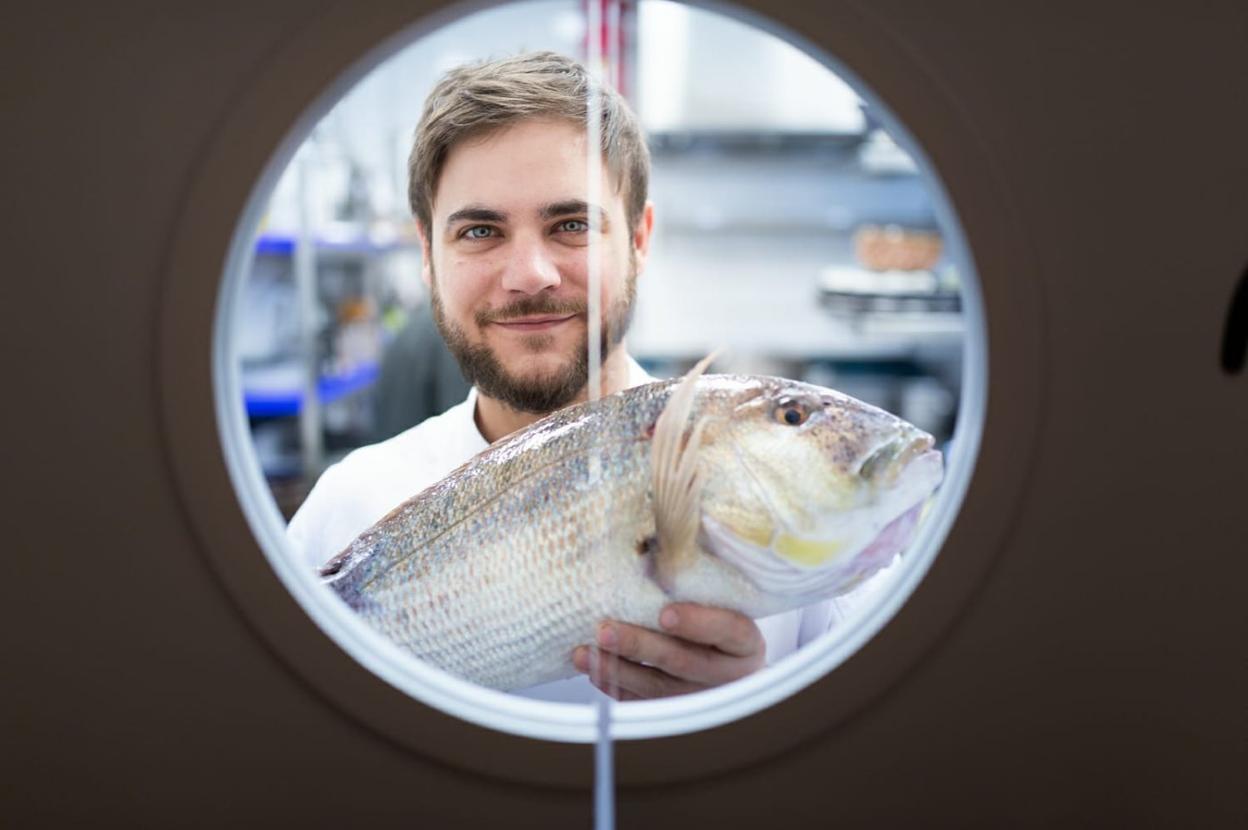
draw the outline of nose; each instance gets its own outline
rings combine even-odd
[[[513,243],[511,254],[505,266],[502,282],[502,286],[507,290],[528,294],[536,294],[546,289],[558,287],[561,282],[560,272],[548,249],[542,240],[517,237]]]

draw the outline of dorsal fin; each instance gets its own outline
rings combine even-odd
[[[674,388],[656,422],[651,448],[651,459],[654,511],[658,544],[655,568],[661,584],[670,588],[673,577],[693,558],[700,519],[699,502],[703,481],[698,466],[698,451],[705,421],[700,418],[685,441],[685,429],[693,408],[697,380],[719,353],[715,352],[698,362]]]

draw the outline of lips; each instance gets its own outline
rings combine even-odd
[[[577,315],[568,313],[567,315],[544,315],[493,321],[493,324],[507,330],[527,333],[548,330],[571,320]]]
[[[865,478],[891,482],[902,471],[919,458],[932,453],[933,438],[925,433],[921,433],[916,437],[908,436],[890,441],[874,451],[860,466],[859,475]]]

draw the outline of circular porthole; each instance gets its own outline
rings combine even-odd
[[[1024,251],[990,176],[971,177],[976,137],[935,94],[914,95],[925,76],[897,49],[885,63],[861,43],[896,44],[895,36],[866,17],[809,24],[797,10],[782,23],[750,13],[643,0],[625,22],[633,61],[617,80],[632,85],[654,159],[653,194],[660,215],[655,255],[643,276],[630,349],[655,375],[676,374],[702,352],[728,341],[740,369],[803,377],[900,411],[945,440],[946,477],[916,540],[895,564],[850,598],[837,625],[786,657],[739,681],[692,695],[617,705],[611,722],[625,783],[701,774],[772,754],[843,718],[888,686],[943,631],[985,571],[1022,486],[1036,394],[1037,310],[1019,263]],[[584,782],[582,744],[595,739],[598,715],[587,705],[549,702],[485,689],[424,665],[360,622],[322,584],[286,541],[277,460],[314,475],[334,454],[370,441],[366,393],[384,344],[386,315],[399,318],[419,303],[419,252],[404,231],[401,167],[407,135],[384,118],[404,119],[384,90],[412,98],[416,116],[424,94],[412,93],[451,65],[539,46],[572,53],[585,41],[581,3],[536,0],[477,11],[426,4],[338,31],[328,58],[306,32],[242,100],[199,174],[174,250],[162,320],[164,401],[169,447],[187,507],[217,573],[262,637],[322,695],[390,739],[455,764],[503,776],[554,783]],[[656,745],[689,747],[694,754],[649,769],[641,759]],[[301,359],[294,369],[262,365],[284,336]],[[293,83],[311,106],[273,106]],[[701,329],[673,315],[699,297]],[[378,141],[368,162],[353,157],[366,134]],[[732,68],[746,49],[760,50],[749,71]],[[725,752],[726,734],[750,737]],[[370,95],[384,100],[374,112],[361,103]],[[763,320],[758,291],[772,292]],[[254,142],[230,143],[250,126]],[[283,329],[293,309],[304,324]]]

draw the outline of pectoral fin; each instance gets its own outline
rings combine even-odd
[[[675,575],[690,563],[696,554],[695,542],[700,522],[699,506],[704,474],[698,469],[698,454],[705,421],[699,419],[685,439],[685,429],[693,409],[697,380],[717,355],[713,353],[694,366],[674,389],[656,423],[651,450],[654,510],[658,545],[654,567],[661,586],[672,586]]]

